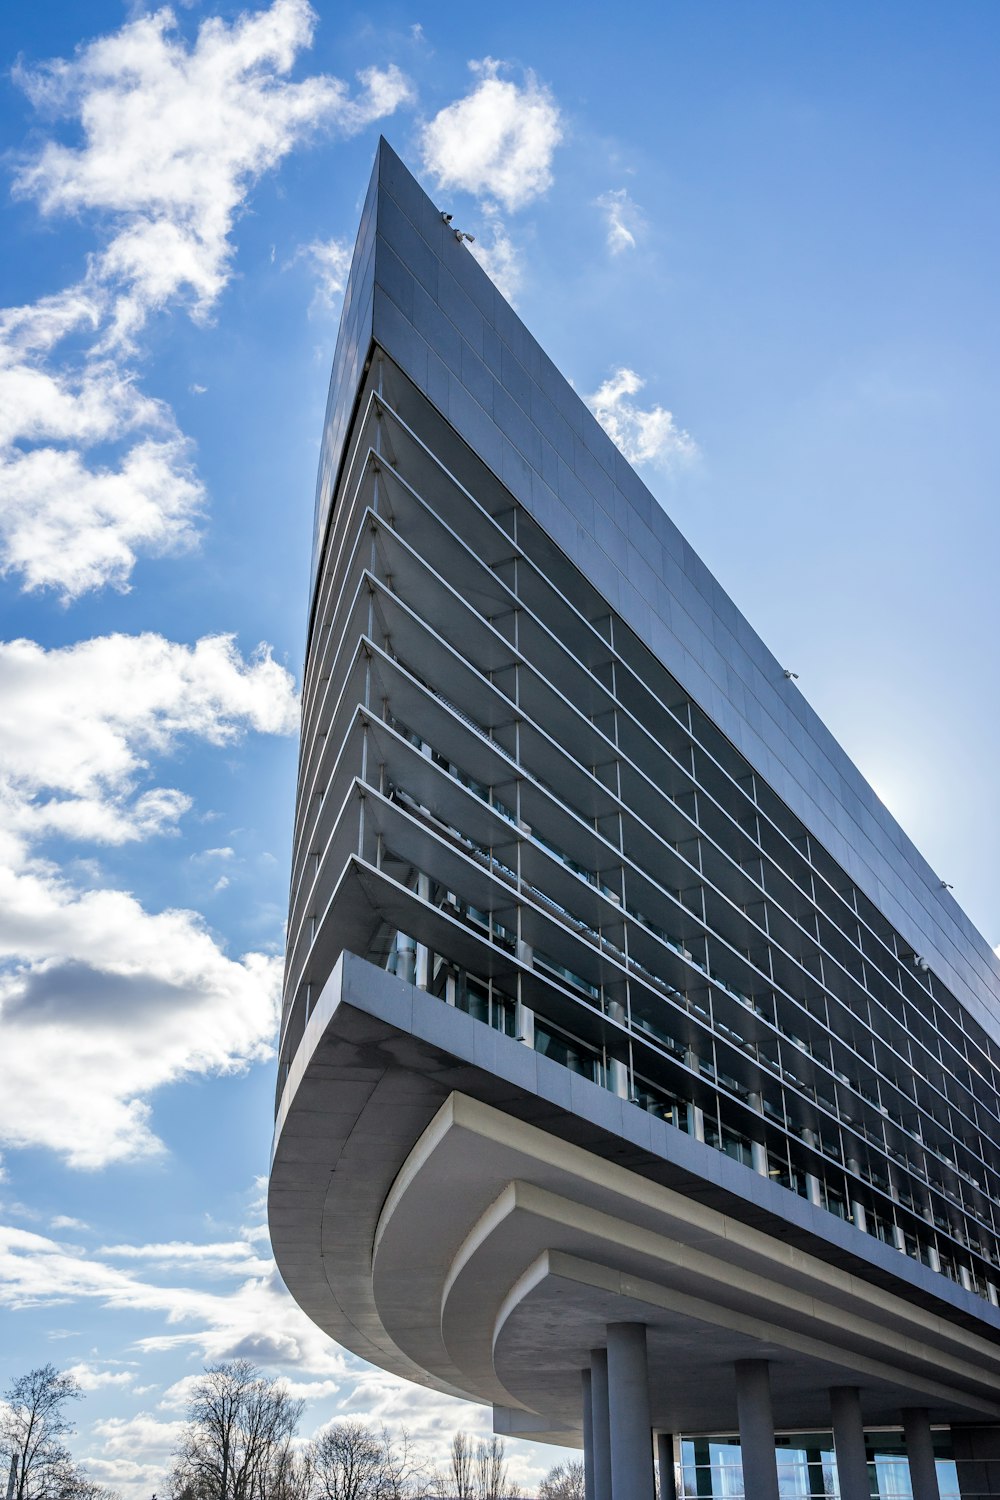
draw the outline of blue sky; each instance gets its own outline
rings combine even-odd
[[[459,1425],[481,1429],[485,1415],[393,1381],[336,1350],[295,1311],[273,1276],[262,1219],[295,762],[295,693],[303,650],[314,473],[343,273],[380,130],[462,225],[535,334],[638,465],[649,484],[993,945],[1000,941],[997,754],[998,326],[997,72],[1000,13],[992,3],[740,3],[421,5],[179,5],[173,13],[94,0],[85,7],[40,0],[3,11],[0,375],[0,1057],[0,1378],[53,1359],[85,1385],[78,1446],[96,1477],[136,1496],[157,1488],[191,1379],[206,1361],[248,1352],[307,1396],[309,1430],[341,1411],[408,1424],[433,1457]],[[519,1447],[515,1473],[528,1484],[556,1455]]]

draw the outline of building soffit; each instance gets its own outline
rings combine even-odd
[[[944,1417],[1000,1414],[1000,1347],[994,1310],[895,1253],[896,1288],[856,1274],[861,1255],[825,1259],[810,1248],[822,1242],[786,1224],[783,1238],[649,1175],[658,1144],[685,1150],[696,1144],[591,1084],[578,1093],[575,1113],[542,1095],[537,1077],[564,1087],[558,1066],[351,955],[344,955],[310,1020],[278,1109],[269,1210],[276,1259],[297,1300],[324,1329],[356,1352],[421,1383],[509,1408],[545,1406],[550,1429],[564,1431],[572,1413],[581,1348],[616,1306],[652,1327],[651,1346],[664,1363],[662,1389],[677,1417],[685,1397],[719,1388],[720,1358],[764,1350],[779,1363],[804,1420],[813,1420],[819,1381],[861,1383],[875,1415],[904,1400],[930,1406]],[[817,1210],[817,1227],[847,1237],[862,1256],[874,1248],[869,1237]],[[790,1195],[701,1147],[750,1192]],[[618,1140],[584,1120],[590,1105],[619,1107]],[[687,1382],[672,1381],[670,1349],[686,1352]],[[948,1302],[976,1302],[980,1317],[964,1316]],[[716,1203],[734,1203],[715,1172]],[[645,1133],[641,1148],[627,1132],[636,1125]],[[673,1168],[677,1181],[690,1183],[694,1174]],[[945,1295],[928,1299],[923,1282]]]

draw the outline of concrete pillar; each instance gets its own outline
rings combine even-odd
[[[652,1457],[652,1429],[649,1397],[645,1326],[634,1323],[614,1323],[607,1326],[608,1391],[613,1500],[654,1500]]]
[[[769,1168],[766,1148],[759,1140],[751,1140],[751,1157],[753,1170],[764,1177],[769,1176]],[[755,1092],[750,1092],[747,1096],[747,1103],[758,1115],[763,1115],[763,1106],[760,1094]]]
[[[735,1365],[739,1434],[746,1500],[779,1500],[773,1417],[767,1360],[738,1360]]]
[[[811,1203],[819,1207],[823,1207],[823,1198],[820,1180],[814,1174],[807,1171],[805,1174],[806,1196]],[[808,1128],[802,1128],[801,1137],[805,1144],[813,1148],[817,1147],[817,1138],[814,1132]]]
[[[415,983],[416,977],[416,944],[413,938],[400,932],[396,935],[396,962],[394,971],[397,977],[411,984]]]
[[[429,989],[431,979],[430,966],[431,957],[429,949],[423,944],[415,944],[414,981],[419,988],[425,990]],[[417,895],[425,901],[429,902],[431,894],[431,884],[429,876],[425,874],[419,874],[417,880]],[[430,749],[426,746],[426,753],[430,754]]]
[[[582,1403],[584,1455],[585,1500],[595,1500],[594,1489],[594,1460],[592,1394],[592,1377],[590,1368],[582,1370]]]
[[[659,1487],[659,1500],[678,1500],[674,1456],[674,1440],[672,1434],[660,1432],[656,1434],[656,1446]]]
[[[697,1141],[705,1142],[704,1112],[700,1107],[692,1103],[687,1103],[687,1132]]]
[[[688,1102],[686,1107],[687,1119],[687,1132],[694,1138],[701,1142],[705,1142],[705,1135],[704,1114],[702,1108],[692,1102]],[[699,1071],[699,1060],[697,1055],[690,1047],[686,1052],[685,1061],[687,1066],[697,1075]]]
[[[612,1475],[609,1422],[608,1375],[608,1359],[606,1349],[591,1350],[591,1388],[592,1436],[594,1461],[594,1500],[612,1500]]]
[[[903,1410],[904,1439],[911,1480],[913,1500],[940,1500],[933,1449],[933,1442],[927,1408],[910,1407]]]
[[[629,1078],[628,1067],[626,1063],[616,1058],[609,1058],[607,1066],[608,1089],[620,1099],[629,1099]]]
[[[858,1387],[840,1386],[830,1389],[831,1416],[838,1477],[840,1500],[870,1500],[870,1491],[864,1431]]]

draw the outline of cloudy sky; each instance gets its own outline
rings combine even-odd
[[[206,0],[155,10],[136,0],[37,0],[3,8],[0,378],[0,1381],[47,1360],[75,1371],[85,1389],[78,1447],[96,1477],[138,1498],[159,1485],[190,1381],[207,1361],[248,1353],[307,1397],[310,1430],[340,1411],[405,1423],[432,1449],[485,1415],[392,1381],[330,1345],[295,1309],[273,1275],[261,1205],[268,1150],[314,473],[343,277],[380,130],[475,240],[483,262],[866,773],[992,944],[1000,941],[998,718],[1000,479],[997,145],[1000,12],[990,0],[842,0],[835,6],[790,0],[472,5],[282,0],[250,10]],[[524,1448],[515,1470],[528,1483],[553,1455]]]

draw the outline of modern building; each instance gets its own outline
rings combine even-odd
[[[330,1336],[388,1371],[492,1407],[496,1432],[584,1446],[590,1500],[651,1500],[656,1452],[661,1495],[882,1498],[1000,1495],[1000,966],[987,944],[427,196],[383,141],[362,215],[335,357],[320,467],[270,1213],[276,1261],[295,1299]]]

